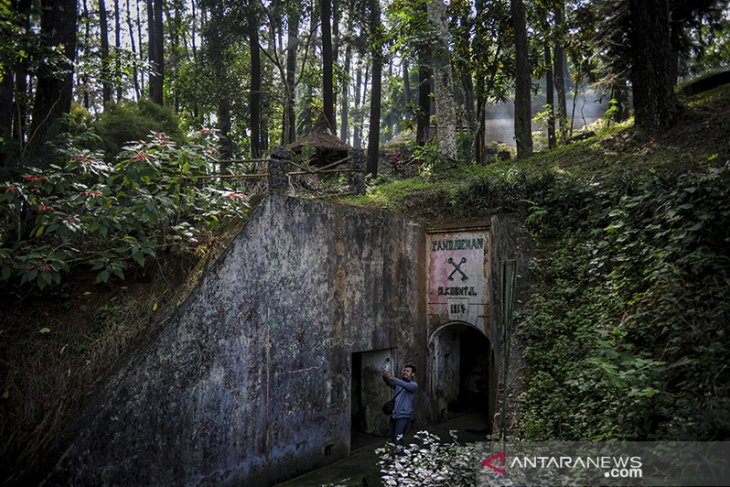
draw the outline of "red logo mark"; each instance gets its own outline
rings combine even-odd
[[[482,461],[482,464],[503,475],[506,475],[506,470],[499,468],[496,466],[491,464],[492,460],[499,459],[499,465],[501,466],[505,464],[505,459],[506,451],[503,451],[490,457]]]

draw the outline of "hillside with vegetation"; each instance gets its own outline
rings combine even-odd
[[[628,124],[599,129],[599,135],[555,150],[537,154],[525,160],[465,168],[435,160],[430,177],[397,180],[386,177],[355,203],[398,211],[433,223],[441,219],[477,217],[505,211],[520,214],[538,249],[532,272],[536,279],[531,300],[516,321],[520,339],[524,342],[527,367],[524,390],[513,406],[521,410],[520,436],[528,440],[575,440],[615,438],[637,440],[727,440],[730,430],[726,412],[730,406],[730,387],[728,321],[730,306],[724,297],[730,283],[730,156],[730,84],[687,99],[679,124],[658,136],[641,135]]]
[[[523,387],[510,406],[520,412],[519,435],[525,439],[728,439],[728,290],[730,283],[730,84],[730,11],[727,0],[500,0],[496,1],[386,0],[359,2],[272,0],[241,2],[210,0],[126,2],[102,0],[2,0],[0,4],[0,430],[0,461],[11,484],[33,469],[63,437],[64,431],[95,399],[101,385],[126,358],[150,341],[244,224],[267,190],[262,177],[276,148],[294,148],[321,122],[322,133],[366,162],[367,192],[359,195],[343,192],[347,176],[307,176],[289,186],[299,196],[387,210],[432,224],[509,212],[519,217],[534,243],[531,297],[514,321],[527,366]],[[292,156],[300,174],[329,163],[332,156],[307,145]],[[488,127],[509,127],[508,144],[490,140]],[[589,120],[581,111],[586,102],[600,112]]]
[[[500,211],[520,214],[536,245],[533,297],[514,322],[525,347],[525,388],[513,406],[521,411],[520,435],[525,439],[666,439],[691,440],[728,439],[729,432],[726,412],[730,403],[728,316],[730,305],[725,297],[730,281],[730,132],[730,84],[687,99],[681,122],[661,136],[639,135],[629,123],[600,129],[597,136],[519,161],[467,166],[443,159],[421,160],[421,176],[404,177],[397,169],[371,183],[365,196],[344,198],[338,202],[386,209],[433,224],[443,219],[483,217]],[[93,396],[93,391],[125,353],[144,342],[184,296],[209,263],[241,225],[235,219],[220,233],[210,231],[192,254],[175,254],[173,246],[159,253],[160,261],[125,274],[126,280],[98,278],[99,272],[76,272],[60,286],[33,292],[26,282],[25,292],[5,293],[3,308],[3,366],[11,378],[3,390],[3,433],[9,438],[4,457],[31,464]]]

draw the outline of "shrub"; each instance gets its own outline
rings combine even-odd
[[[108,160],[112,160],[122,149],[128,143],[145,138],[149,133],[153,131],[166,133],[172,140],[179,144],[183,139],[183,135],[179,129],[177,116],[168,108],[162,107],[149,100],[143,99],[136,102],[125,101],[108,105],[99,119],[93,126],[102,142],[100,147],[90,147],[103,150]]]
[[[142,267],[159,252],[185,253],[197,246],[200,232],[215,230],[228,220],[245,216],[248,209],[247,196],[228,187],[196,186],[196,177],[208,174],[210,162],[217,152],[215,136],[212,130],[200,130],[185,145],[179,146],[166,134],[155,131],[145,140],[124,147],[115,166],[107,163],[97,154],[71,146],[66,149],[67,159],[42,171],[31,168],[17,180],[6,182],[0,197],[0,220],[4,221],[0,235],[0,282],[19,285],[34,283],[41,289],[61,282],[61,276],[75,266],[86,263],[97,273],[97,282],[106,282],[113,277],[123,279],[130,262]]]

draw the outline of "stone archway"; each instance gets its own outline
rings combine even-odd
[[[477,414],[483,417],[490,429],[496,400],[496,371],[494,367],[494,349],[489,339],[481,330],[466,322],[454,321],[440,326],[429,335],[429,351],[430,397],[433,421],[442,422],[464,414]]]

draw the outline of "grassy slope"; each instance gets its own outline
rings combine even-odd
[[[415,217],[429,220],[454,217],[470,216],[470,210],[455,198],[481,179],[493,177],[506,181],[517,172],[531,174],[546,172],[564,176],[597,179],[625,177],[651,170],[671,172],[695,171],[705,167],[720,166],[730,159],[730,85],[725,85],[683,101],[684,108],[675,127],[665,133],[650,137],[634,134],[629,123],[599,130],[598,136],[553,150],[537,153],[531,157],[517,162],[510,161],[491,164],[483,167],[463,165],[437,168],[429,178],[395,179],[385,177],[386,183],[372,187],[366,196],[349,198],[344,203],[389,209]]]

